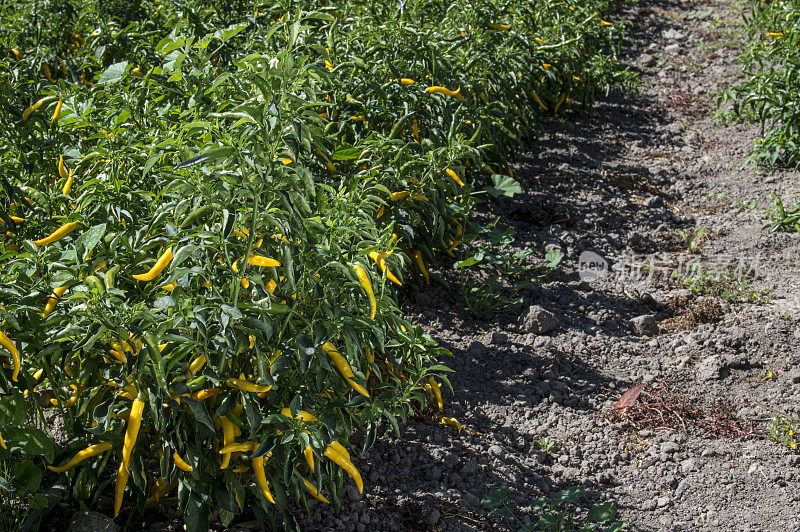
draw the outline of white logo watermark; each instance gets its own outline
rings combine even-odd
[[[588,282],[593,281],[599,278],[607,276],[608,270],[608,262],[601,256],[596,253],[589,251],[583,251],[580,255],[578,261],[578,270],[581,281]]]
[[[608,259],[592,251],[583,251],[578,258],[578,272],[581,280],[587,282],[607,277],[616,282],[651,282],[655,279],[674,278],[686,278],[702,273],[713,275],[731,274],[740,279],[754,276],[759,270],[761,263],[761,255],[749,256],[727,255],[723,254],[710,257],[694,255],[662,253],[645,255],[631,252]]]

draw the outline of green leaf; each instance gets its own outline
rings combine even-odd
[[[544,258],[548,261],[547,268],[552,269],[556,268],[562,260],[565,255],[563,251],[559,248],[554,248],[547,252]]]
[[[457,269],[468,267],[477,264],[481,259],[475,256],[471,256],[463,260],[457,262],[453,265]]]
[[[488,186],[486,190],[492,197],[511,197],[518,193],[522,192],[520,184],[514,179],[508,176],[500,174],[493,174],[490,178],[492,182],[492,186]]]
[[[39,492],[34,495],[29,504],[32,509],[42,509],[47,507],[48,503],[48,498],[45,493]]]
[[[188,404],[196,420],[210,430],[213,435],[215,433],[213,422],[202,401],[185,397],[181,401]]]
[[[355,160],[359,158],[361,154],[361,150],[354,147],[350,147],[340,146],[331,156],[332,160],[340,161],[344,161]]]
[[[486,508],[497,508],[503,506],[508,497],[509,486],[503,486],[490,491],[481,501],[482,506]]]
[[[119,81],[125,73],[129,63],[127,61],[123,61],[111,65],[102,73],[98,81],[99,84],[112,84]]]
[[[588,515],[589,520],[598,523],[603,523],[615,519],[617,515],[617,508],[613,501],[607,501],[609,502],[594,506],[589,510]]]
[[[182,247],[176,251],[172,260],[170,266],[173,271],[180,266],[182,262],[198,249],[199,246],[190,244]]]
[[[569,504],[576,501],[576,500],[585,495],[585,489],[581,486],[576,486],[572,487],[569,487],[557,493],[553,498],[553,502],[560,504]]]
[[[47,462],[52,462],[55,454],[55,445],[52,438],[41,430],[33,427],[9,427],[4,430],[3,435],[10,452],[20,451],[27,456],[43,456]]]
[[[30,460],[26,459],[14,463],[12,470],[12,481],[17,492],[21,494],[27,494],[36,492],[39,489],[43,475],[43,471]]]
[[[216,160],[228,158],[236,152],[235,148],[228,146],[213,149],[179,163],[175,168],[177,169],[195,165],[209,161],[210,162],[216,161]]]
[[[210,510],[207,504],[202,501],[199,495],[194,492],[190,492],[187,504],[183,514],[186,527],[186,532],[206,532],[209,527],[209,514]]]
[[[21,394],[15,393],[16,394],[0,396],[0,426],[13,425],[23,425],[27,412],[24,398]]]
[[[75,246],[76,244],[77,253],[82,256],[82,260],[85,260],[88,255],[96,246],[105,234],[106,230],[107,224],[103,223],[103,224],[96,225],[86,230],[76,241]]]

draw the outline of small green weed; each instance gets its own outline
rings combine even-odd
[[[29,460],[22,460],[11,462],[0,457],[0,530],[8,531],[19,530],[31,510],[37,508],[41,508],[47,505],[47,496],[39,490],[43,472]]]
[[[544,436],[538,440],[534,441],[534,447],[539,450],[543,451],[549,454],[555,450],[556,443],[547,436]]]
[[[699,271],[677,281],[680,285],[696,294],[715,297],[731,302],[747,302],[760,304],[769,302],[772,298],[771,291],[764,289],[757,290],[752,288],[748,280],[729,268],[718,272],[705,272]]]
[[[513,231],[502,231],[495,228],[497,220],[485,227],[479,227],[469,240],[481,239],[481,243],[476,243],[470,250],[470,255],[455,263],[455,267],[460,273],[461,292],[471,312],[478,317],[521,304],[523,299],[519,292],[524,286],[542,279],[556,269],[565,254],[559,249],[550,250],[545,256],[547,263],[544,267],[532,264],[530,259],[536,255],[537,251],[529,247],[516,250],[501,249],[514,243],[515,239]],[[503,287],[507,285],[511,287],[510,293]],[[473,275],[481,271],[483,275]]]
[[[771,220],[763,226],[764,229],[769,228],[771,233],[780,231],[791,232],[800,232],[800,203],[795,203],[791,208],[787,210],[786,206],[780,198],[775,198],[773,203],[768,209],[765,216]]]
[[[800,438],[800,419],[796,416],[776,415],[770,422],[768,428],[768,434],[769,438],[791,449],[797,449]]]
[[[491,516],[502,518],[512,526],[518,526],[519,532],[556,532],[567,531],[586,532],[595,531],[612,532],[626,529],[627,523],[616,521],[617,511],[616,504],[610,501],[602,504],[593,506],[589,511],[582,525],[571,507],[575,502],[587,493],[582,486],[567,488],[559,492],[551,498],[542,497],[536,500],[531,507],[532,511],[539,515],[539,520],[527,523],[523,522],[507,504],[509,487],[505,486],[491,491],[481,501],[482,505],[488,510]]]
[[[690,253],[695,254],[699,253],[702,243],[702,241],[707,229],[704,225],[695,231],[690,230],[688,231],[678,230],[677,233],[682,243]]]

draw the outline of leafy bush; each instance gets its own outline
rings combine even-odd
[[[484,175],[495,175],[524,140],[536,134],[541,113],[587,108],[596,92],[630,77],[616,63],[614,46],[622,28],[600,18],[611,9],[608,2],[501,1],[448,4],[437,2],[343,2],[324,8],[310,2],[249,3],[61,2],[17,2],[0,27],[6,53],[0,64],[0,126],[8,133],[0,151],[0,215],[6,232],[0,247],[0,322],[9,369],[0,373],[1,405],[26,404],[27,416],[63,420],[64,430],[46,436],[52,453],[34,453],[9,420],[0,419],[9,452],[23,452],[71,478],[72,496],[86,505],[119,513],[123,505],[136,512],[164,502],[175,492],[189,530],[204,530],[214,509],[226,525],[246,508],[259,518],[290,525],[289,499],[305,504],[306,493],[339,506],[344,471],[362,488],[346,447],[353,429],[365,432],[365,448],[371,446],[384,419],[393,429],[433,398],[448,369],[434,361],[445,352],[399,313],[396,283],[421,287],[430,280],[426,265],[458,246]],[[489,191],[496,195],[515,187],[495,178]]]
[[[800,167],[800,0],[771,1],[752,1],[752,16],[746,19],[748,31],[753,38],[741,58],[743,70],[747,78],[742,84],[733,87],[723,95],[723,101],[732,101],[734,114],[740,118],[754,116],[762,125],[762,138],[757,139],[751,158],[759,165],[773,167],[780,164],[796,168]]]

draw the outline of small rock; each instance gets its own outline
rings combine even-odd
[[[646,501],[642,504],[642,510],[646,511],[650,511],[655,509],[656,508],[658,503],[655,499],[651,499]]]
[[[491,344],[496,345],[502,345],[508,343],[508,336],[506,333],[498,332],[494,332],[491,336]]]
[[[478,465],[475,459],[471,458],[465,462],[461,469],[460,473],[465,476],[467,476],[476,473],[479,469]]]
[[[676,43],[666,46],[664,49],[665,52],[671,54],[675,54],[679,52],[680,50],[680,45]]]
[[[705,381],[717,380],[723,377],[722,373],[725,367],[722,356],[718,355],[713,355],[705,359],[699,364],[697,372],[698,380]]]
[[[681,40],[685,38],[685,35],[677,30],[673,29],[668,29],[661,34],[665,39],[672,40]]]
[[[437,467],[432,467],[426,471],[426,480],[440,480],[441,478],[441,470]]]
[[[535,334],[539,335],[548,333],[557,327],[559,322],[555,315],[541,307],[534,305],[529,308],[527,313],[523,319],[521,326],[523,332]]]
[[[426,524],[432,527],[437,525],[439,523],[441,516],[440,512],[436,508],[432,508],[426,513],[425,520]]]
[[[656,64],[656,58],[650,54],[644,53],[639,57],[639,61],[641,65],[645,67],[650,67]]]
[[[665,496],[657,498],[657,507],[660,508],[664,507],[670,504],[671,501],[669,497]]]
[[[697,460],[694,458],[689,458],[681,462],[680,467],[683,474],[687,474],[693,470],[697,469]]]
[[[488,454],[491,456],[499,456],[503,455],[503,448],[498,445],[491,445],[488,450]]]
[[[641,336],[656,336],[659,332],[659,328],[653,315],[643,315],[633,318],[631,321],[631,328],[636,335]]]
[[[688,480],[682,479],[679,483],[677,487],[674,492],[673,499],[676,500],[680,499],[689,486]]]
[[[67,532],[118,532],[119,528],[113,520],[104,514],[88,511],[90,512],[80,512],[73,515]]]
[[[669,454],[677,452],[679,450],[679,446],[675,443],[670,441],[671,442],[666,442],[662,443],[661,448],[661,452]]]

